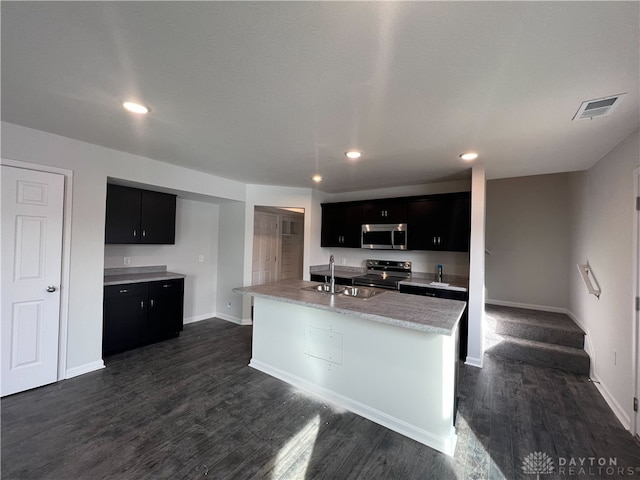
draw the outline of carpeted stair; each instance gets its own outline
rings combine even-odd
[[[486,352],[540,366],[555,368],[585,376],[589,376],[590,360],[588,355],[584,350],[584,333],[566,314],[492,305],[485,305],[487,323],[489,328],[486,337]]]

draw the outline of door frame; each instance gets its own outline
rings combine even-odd
[[[280,214],[274,213],[266,210],[260,210],[261,206],[254,206],[254,222],[257,214],[261,214],[268,215],[272,216],[276,218],[276,244],[275,248],[277,253],[278,251],[277,258],[275,264],[275,270],[274,274],[275,278],[275,281],[278,281],[280,276],[280,269],[281,253],[280,255],[281,243],[280,221],[281,217]],[[255,230],[254,228],[253,235],[252,245],[254,245],[256,240],[255,237]],[[252,264],[253,262],[253,254],[252,256]]]
[[[640,166],[633,171],[633,179],[634,185],[633,190],[634,194],[633,201],[634,205],[633,212],[633,250],[632,254],[633,262],[633,273],[634,277],[632,298],[634,306],[632,315],[633,321],[632,333],[633,331],[632,378],[633,392],[634,398],[640,399],[640,311],[635,309],[636,297],[640,297],[640,223],[640,212],[636,207],[637,198],[640,197]],[[632,412],[632,416],[630,428],[631,432],[635,436],[640,437],[639,425],[640,423],[640,411]]]
[[[59,324],[57,381],[67,378],[67,352],[68,330],[69,300],[70,259],[71,251],[71,226],[72,204],[73,171],[56,167],[20,161],[12,160],[0,157],[0,165],[63,175],[64,179],[62,258],[61,272],[60,301]]]

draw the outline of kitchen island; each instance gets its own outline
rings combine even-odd
[[[458,324],[466,302],[402,294],[395,291],[383,291],[370,298],[357,298],[308,290],[316,284],[299,280],[287,280],[260,286],[237,288],[233,292],[254,296],[253,340],[250,366],[296,386],[312,392],[355,413],[449,455],[453,454],[456,438],[454,424],[456,388]]]

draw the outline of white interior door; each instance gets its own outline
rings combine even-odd
[[[252,285],[258,285],[275,281],[277,280],[277,261],[278,233],[277,229],[278,221],[278,215],[255,211],[254,216],[253,260],[252,273]]]
[[[4,396],[57,381],[59,329],[60,321],[60,295],[63,221],[64,175],[11,167],[3,165],[1,169],[1,223],[2,231],[0,268],[1,272],[1,374],[1,395]]]

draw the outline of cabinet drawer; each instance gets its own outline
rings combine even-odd
[[[134,283],[130,284],[123,284],[119,285],[107,286],[104,289],[104,295],[105,299],[132,296],[144,296],[146,299],[148,284],[146,283]]]
[[[182,292],[184,284],[184,279],[170,279],[172,280],[154,281],[149,283],[150,290],[160,292],[172,292],[177,290]]]

